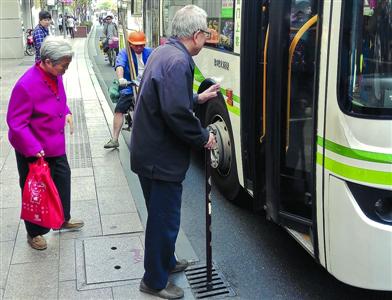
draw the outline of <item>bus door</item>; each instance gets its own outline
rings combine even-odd
[[[270,16],[281,14],[280,18],[270,18],[270,43],[268,56],[267,113],[267,140],[266,163],[267,213],[277,222],[288,228],[304,234],[310,237],[313,225],[313,217],[315,210],[313,203],[314,191],[315,150],[315,120],[314,116],[316,99],[315,86],[317,42],[316,28],[318,15],[318,0],[292,0],[290,1],[271,1],[270,10]]]

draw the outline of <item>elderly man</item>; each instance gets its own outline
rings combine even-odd
[[[81,220],[71,219],[70,210],[71,184],[71,173],[66,154],[64,128],[67,122],[70,126],[70,133],[73,133],[72,115],[67,105],[67,101],[62,78],[72,60],[73,53],[71,45],[61,37],[48,36],[41,46],[41,60],[29,69],[25,73],[18,81],[13,89],[9,103],[7,114],[7,121],[9,129],[9,138],[11,145],[15,148],[17,165],[19,174],[19,181],[22,191],[25,184],[29,169],[29,164],[43,156],[51,168],[51,175],[56,186],[62,203],[65,221],[62,228],[69,229],[81,228],[84,224]],[[47,243],[43,235],[49,232],[51,228],[45,228],[31,222],[25,221],[28,242],[33,249],[42,250],[47,249]]]
[[[145,272],[139,288],[143,292],[167,299],[183,298],[183,290],[168,281],[168,277],[170,273],[183,271],[188,265],[186,260],[175,260],[175,244],[180,225],[182,182],[189,166],[191,147],[202,149],[203,147],[211,149],[216,144],[214,135],[202,127],[200,122],[193,114],[193,104],[200,104],[217,96],[219,85],[214,85],[199,95],[193,95],[192,88],[195,64],[192,57],[200,52],[209,35],[207,31],[207,15],[205,11],[195,5],[188,5],[177,11],[172,22],[172,36],[165,45],[159,47],[151,54],[142,79],[135,111],[133,129],[131,140],[131,169],[138,174],[147,207],[148,215],[145,237],[145,253],[144,262]]]

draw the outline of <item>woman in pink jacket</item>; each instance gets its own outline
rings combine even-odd
[[[71,45],[62,38],[49,36],[44,41],[41,47],[41,60],[29,69],[25,73],[17,82],[12,92],[7,113],[7,121],[9,128],[9,141],[15,149],[21,190],[23,189],[28,172],[28,164],[43,156],[49,164],[53,180],[58,190],[63,206],[65,221],[62,228],[81,228],[84,224],[82,220],[71,219],[70,211],[71,173],[66,154],[64,128],[68,122],[71,134],[73,133],[73,124],[71,112],[68,107],[62,77],[71,62],[73,54]],[[31,247],[38,250],[43,250],[47,248],[46,239],[42,236],[51,230],[26,221],[25,225],[27,232],[27,240]]]

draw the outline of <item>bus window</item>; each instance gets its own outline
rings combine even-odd
[[[234,45],[234,0],[211,0],[207,1],[203,0],[163,0],[163,34],[165,38],[170,37],[170,30],[169,25],[177,10],[186,5],[193,4],[202,8],[207,12],[208,16],[207,22],[209,28],[214,30],[213,38],[207,46],[215,47],[224,50],[233,51]]]
[[[344,1],[343,14],[343,28],[341,41],[340,82],[340,92],[339,103],[341,107],[345,112],[366,117],[392,117],[392,0],[367,0],[355,1],[351,0],[349,1]]]

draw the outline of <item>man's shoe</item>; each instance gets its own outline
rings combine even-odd
[[[84,226],[84,222],[82,220],[74,219],[70,219],[69,221],[65,221],[62,226],[61,229],[78,229],[83,227]]]
[[[107,149],[113,148],[117,148],[119,147],[119,143],[118,140],[116,140],[110,139],[112,140],[108,140],[110,141],[104,145],[104,148]]]
[[[47,247],[47,243],[44,237],[40,235],[37,236],[32,238],[27,233],[27,240],[29,244],[33,249],[38,250],[45,250]]]
[[[173,284],[169,282],[168,283],[165,289],[159,290],[153,289],[149,287],[145,284],[143,280],[141,280],[139,288],[140,291],[146,293],[165,299],[179,299],[183,298],[184,294],[184,291],[180,288]]]
[[[174,269],[170,271],[171,275],[173,273],[181,272],[185,270],[189,265],[188,261],[184,259],[182,259],[178,261],[177,260],[176,265]]]

